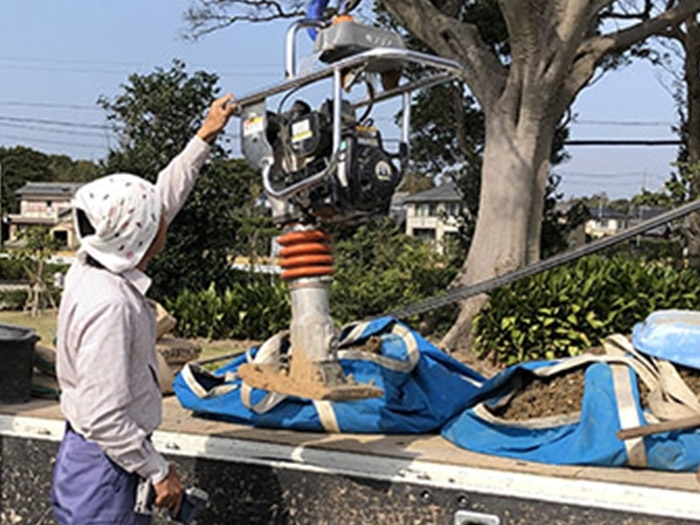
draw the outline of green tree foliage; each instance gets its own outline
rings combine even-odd
[[[423,173],[411,169],[406,172],[403,177],[403,180],[398,190],[405,193],[413,194],[430,189],[434,187],[434,182],[431,177]]]
[[[195,293],[227,278],[231,256],[244,248],[246,217],[240,210],[252,204],[253,182],[259,178],[243,161],[226,161],[225,136],[220,136],[212,151],[213,162],[203,167],[194,191],[170,228],[165,252],[153,262],[148,271],[154,276],[153,295],[158,298],[177,296],[186,280],[187,286]],[[194,135],[211,103],[219,93],[218,76],[201,71],[188,74],[184,63],[175,60],[169,69],[158,69],[147,75],[132,74],[120,95],[113,100],[99,99],[120,140],[120,148],[110,151],[105,167],[108,172],[130,172],[155,182],[159,172],[179,153]]]
[[[628,204],[627,209],[615,211],[623,211],[630,213],[640,206],[660,207],[658,206],[671,207],[674,203],[674,197],[664,191],[652,192],[643,188],[641,193],[634,195]],[[667,181],[666,186],[668,188],[672,181]]]
[[[144,75],[130,74],[127,84],[123,85],[123,93],[112,100],[101,96],[98,102],[107,112],[107,117],[118,137],[120,147],[109,152],[106,167],[109,172],[136,170],[143,176],[154,180],[158,172],[166,166],[173,157],[179,153],[197,131],[209,106],[219,93],[218,76],[200,70],[189,76],[183,61],[175,60],[169,69],[158,68],[152,73]],[[215,146],[212,155],[219,158],[225,156],[221,146]]]
[[[254,258],[258,255],[268,255],[272,238],[277,232],[266,209],[255,205],[256,199],[252,194],[261,177],[241,159],[228,160],[218,159],[206,167],[186,205],[170,227],[166,252],[153,261],[151,270],[154,276],[154,295],[158,297],[178,295],[184,283],[170,281],[175,276],[186,276],[187,286],[194,291],[207,289],[212,282],[221,290],[231,282],[230,263],[238,255]]]
[[[365,224],[354,230],[352,234],[334,242],[334,250],[336,271],[331,287],[331,308],[334,318],[341,323],[363,319],[390,311],[437,294],[446,289],[455,272],[454,265],[450,265],[447,259],[438,255],[432,247],[418,239],[405,235],[391,219],[385,218]]]
[[[649,198],[662,201],[668,204],[678,206],[690,202],[694,197],[692,186],[700,177],[700,164],[684,161],[680,161],[676,164],[677,172],[672,173],[670,179],[666,181],[664,189],[647,197]]]
[[[556,131],[576,97],[598,74],[621,63],[626,52],[650,36],[668,33],[698,12],[698,2],[624,2],[581,0],[542,0],[535,2],[488,0],[453,2],[422,0],[383,0],[382,5],[399,25],[439,56],[457,61],[461,67],[460,76],[483,110],[488,139],[484,145],[479,217],[468,256],[459,275],[459,284],[468,285],[539,260],[546,184],[552,153],[558,151]],[[259,3],[240,0],[199,0],[186,12],[195,36],[243,21],[265,21],[278,18],[302,16],[303,4],[296,2]],[[483,297],[475,297],[462,302],[459,318],[441,343],[451,350],[468,343],[473,317],[483,303]],[[504,201],[511,209],[503,210]]]
[[[2,199],[0,203],[3,214],[19,212],[19,202],[15,193],[28,182],[86,182],[98,177],[102,173],[99,165],[87,160],[74,160],[64,155],[49,155],[27,147],[19,146],[11,148],[0,148],[0,165],[2,180]]]
[[[543,259],[567,250],[570,246],[569,235],[575,230],[586,222],[590,217],[590,210],[580,202],[574,202],[565,212],[558,208],[557,204],[561,202],[562,194],[556,192],[561,179],[556,175],[551,175],[548,181],[548,185],[545,195],[545,203],[543,215],[540,252]]]
[[[88,182],[93,180],[102,175],[103,168],[97,164],[87,160],[74,160],[65,155],[51,155],[49,159],[49,166],[52,173],[52,180],[58,182]]]
[[[558,191],[558,186],[561,181],[561,177],[555,174],[551,174],[547,182],[542,223],[541,244],[540,249],[542,258],[550,257],[569,248],[569,234],[583,224],[590,216],[589,209],[583,201],[573,201],[565,212],[558,205],[562,200],[563,194]],[[460,191],[463,196],[463,206],[459,222],[459,234],[457,238],[459,242],[461,251],[465,254],[469,249],[476,222],[479,207],[480,179],[480,168],[476,165],[463,165],[461,169],[450,173]],[[455,260],[454,264],[460,264],[460,260]]]
[[[245,161],[239,159],[231,162],[236,166],[239,174],[238,185],[241,189],[236,195],[236,202],[231,211],[231,217],[236,235],[232,242],[231,247],[235,255],[240,255],[247,258],[254,265],[259,259],[270,255],[272,239],[280,233],[278,228],[273,224],[270,214],[266,205],[267,201],[263,194],[261,177],[259,172],[251,169]]]
[[[657,206],[663,205],[663,201],[657,199],[655,194],[645,190],[640,194],[634,196],[630,199],[622,198],[610,200],[605,192],[598,193],[590,196],[571,198],[567,203],[573,206],[575,205],[587,210],[591,216],[595,216],[600,213],[605,209],[611,210],[618,213],[629,215],[633,213],[637,206],[643,205],[650,206]]]
[[[9,257],[7,258],[0,258],[0,280],[7,281],[23,281],[27,279],[27,274],[24,266],[24,262],[16,258]]]
[[[47,182],[52,180],[53,175],[50,164],[50,156],[35,150],[21,146],[10,148],[0,148],[0,164],[2,171],[2,199],[1,204],[3,213],[19,211],[19,203],[16,197],[16,191],[29,182]]]

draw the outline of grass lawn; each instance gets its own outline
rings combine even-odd
[[[52,345],[56,332],[56,313],[50,309],[46,309],[41,315],[34,317],[20,311],[0,311],[0,324],[6,324],[33,329],[41,338],[39,344]],[[255,344],[253,341],[242,341],[234,340],[212,341],[202,338],[192,339],[196,343],[202,348],[202,353],[199,359],[208,359],[228,354],[243,352]]]
[[[56,330],[56,315],[51,309],[47,309],[41,314],[35,317],[21,311],[0,311],[0,323],[23,327],[33,329],[41,338],[39,342],[45,345],[52,345]]]

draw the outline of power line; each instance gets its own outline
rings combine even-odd
[[[571,178],[564,175],[561,180],[573,183],[587,184],[599,184],[604,182],[606,185],[608,181],[618,183],[624,183],[626,184],[640,182],[642,179],[641,175],[633,178],[625,177],[607,177],[603,178],[593,177],[582,179]]]
[[[0,61],[9,62],[18,62],[23,63],[31,62],[53,64],[62,63],[87,65],[102,64],[106,64],[124,66],[137,66],[146,65],[146,62],[120,61],[88,60],[82,59],[49,58],[29,57],[0,56]]]
[[[41,102],[6,101],[0,101],[0,106],[19,107],[34,107],[55,109],[55,108],[79,110],[83,110],[104,111],[104,109],[95,105],[87,105],[63,103]]]
[[[0,106],[38,107],[51,108],[59,108],[100,111],[104,111],[104,109],[96,105],[79,104],[52,102],[10,101],[4,101],[0,100]],[[649,121],[616,121],[612,120],[608,121],[598,120],[583,120],[574,122],[571,124],[584,124],[614,126],[662,126],[673,125],[673,122]],[[373,120],[378,121],[395,123],[395,119],[391,117],[376,116]],[[567,143],[576,142],[584,142],[571,140]]]
[[[48,102],[14,101],[16,100],[6,101],[0,100],[0,106],[36,107],[49,108],[60,108],[81,110],[104,111],[104,108],[94,105],[68,103]],[[593,125],[616,126],[631,126],[635,127],[656,126],[670,126],[675,124],[672,122],[650,121],[623,121],[583,120],[572,122],[572,125]],[[389,117],[378,116],[372,118],[375,121],[395,123],[395,118]]]
[[[23,64],[30,62],[52,64],[58,64],[62,63],[66,64],[87,65],[111,65],[131,67],[156,67],[152,62],[132,61],[118,61],[79,59],[52,58],[36,57],[22,57],[0,56],[0,62],[18,62]],[[214,68],[225,67],[266,68],[281,68],[281,64],[269,63],[257,63],[253,64],[226,62],[218,62],[214,64],[200,63],[190,62],[183,60],[188,66],[195,67],[210,67]]]
[[[685,143],[678,139],[667,140],[665,139],[589,139],[584,140],[570,140],[564,141],[564,146],[673,146],[681,145]],[[387,138],[383,138],[383,142],[397,142],[401,139]]]
[[[674,122],[654,121],[626,121],[604,120],[573,120],[570,125],[586,125],[609,126],[621,126],[644,127],[650,127],[661,126],[665,127],[669,126],[678,125]]]
[[[595,172],[576,172],[564,171],[558,170],[558,173],[568,176],[580,177],[597,176],[607,177],[622,176],[643,176],[646,172],[642,171],[636,172],[609,172],[605,173]]]
[[[93,75],[100,74],[117,75],[122,76],[130,74],[134,72],[133,70],[121,69],[108,69],[92,67],[80,68],[55,66],[57,67],[44,67],[28,65],[8,65],[0,64],[0,69],[7,71],[19,71],[40,72],[63,73],[68,73],[89,74]]]
[[[46,127],[28,125],[4,122],[0,122],[0,127],[7,127],[17,129],[22,129],[42,132],[47,133],[58,133],[64,135],[71,135],[92,137],[101,136],[101,134],[94,132],[80,131],[61,129],[53,129]]]
[[[592,183],[607,182],[608,180],[625,181],[632,181],[646,179],[650,181],[666,181],[667,177],[662,175],[645,173],[647,174],[641,173],[635,175],[627,174],[617,174],[613,173],[603,174],[591,174],[583,176],[578,176],[560,172],[554,172],[562,177],[562,180],[578,183]]]
[[[640,181],[629,181],[611,180],[607,180],[604,185],[606,187],[613,186],[640,187]],[[573,180],[566,179],[562,179],[562,183],[564,183],[568,186],[583,185],[590,187],[595,181]]]
[[[72,67],[68,68],[64,67],[42,67],[27,65],[6,65],[0,64],[0,69],[8,71],[19,71],[42,72],[88,74],[93,75],[97,74],[127,76],[137,72],[131,69],[108,69],[91,67],[87,67],[83,69]],[[274,77],[281,77],[283,75],[270,72],[243,70],[228,71],[215,68],[218,74],[227,74],[245,78]]]
[[[684,144],[684,142],[677,139],[673,140],[657,139],[646,140],[636,139],[629,140],[627,139],[623,139],[619,140],[615,139],[607,140],[609,139],[601,140],[596,139],[594,140],[570,140],[563,142],[567,146],[676,146]]]
[[[84,128],[106,130],[111,130],[111,126],[89,123],[82,123],[66,121],[46,119],[41,119],[25,117],[18,117],[4,116],[0,115],[0,121],[19,122],[35,123],[58,126]]]
[[[568,180],[599,181],[601,180],[614,179],[636,180],[645,177],[649,177],[649,174],[642,173],[632,174],[623,174],[609,173],[597,174],[593,173],[589,174],[571,174],[564,172],[556,171],[556,173]]]
[[[48,139],[39,139],[23,137],[12,135],[0,134],[0,137],[3,138],[16,141],[20,141],[30,143],[35,142],[59,145],[79,147],[95,149],[96,148],[104,149],[108,149],[108,146],[103,145],[82,143],[65,141],[60,141]]]
[[[113,132],[113,128],[108,125],[104,125],[91,123],[83,123],[70,121],[47,119],[40,119],[25,117],[15,117],[0,115],[0,126],[28,129],[39,131],[90,136],[98,136],[98,134],[92,133],[53,129],[47,127],[31,126],[23,123],[37,124],[44,126],[56,126],[74,128],[82,128]],[[223,132],[223,136],[230,138],[240,138],[238,133]]]

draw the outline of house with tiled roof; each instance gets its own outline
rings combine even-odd
[[[627,228],[629,221],[629,215],[606,207],[600,207],[589,210],[591,215],[585,226],[585,233],[590,238],[595,239],[615,234]]]
[[[73,226],[71,201],[75,193],[82,183],[58,182],[29,182],[16,191],[20,204],[20,213],[8,215],[9,227],[9,239],[4,243],[10,247],[18,242],[22,232],[33,226],[44,226],[48,228],[50,233],[64,248],[72,249],[78,247],[78,240]]]
[[[440,253],[444,253],[446,241],[450,236],[458,234],[460,213],[463,205],[463,199],[454,183],[448,182],[434,188],[404,197],[403,204],[405,211],[405,230],[406,234],[423,239],[435,246],[436,250]]]

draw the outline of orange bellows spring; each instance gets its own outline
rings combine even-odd
[[[333,271],[333,258],[331,254],[330,235],[320,230],[309,230],[307,231],[294,231],[283,234],[278,239],[278,243],[283,247],[280,253],[281,260],[280,265],[283,269],[281,276],[285,280],[332,275]]]

